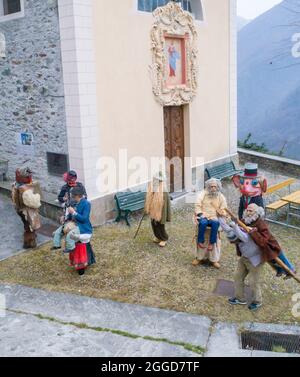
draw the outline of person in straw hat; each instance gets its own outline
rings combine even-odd
[[[171,221],[171,205],[170,196],[166,189],[165,183],[165,179],[162,172],[160,172],[154,176],[152,182],[149,184],[145,204],[145,213],[150,216],[151,222],[152,227],[155,238],[154,242],[156,243],[161,247],[165,247],[169,239],[167,232],[165,227],[166,223]]]

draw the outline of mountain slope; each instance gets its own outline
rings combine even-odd
[[[244,27],[251,21],[242,17],[237,17],[237,25],[238,31],[239,31]]]
[[[300,133],[299,113],[300,99],[300,60],[293,57],[291,51],[293,46],[292,35],[299,32],[300,14],[293,11],[300,11],[300,0],[284,0],[283,2],[245,26],[239,33],[238,42],[238,109],[239,139],[243,139],[250,131],[253,136],[253,141],[260,143],[264,142],[271,151],[278,152],[287,140],[286,156],[300,159],[299,137]]]

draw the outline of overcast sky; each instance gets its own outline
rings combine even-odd
[[[283,0],[237,0],[238,4],[238,15],[245,18],[249,19],[253,19],[268,10],[282,1]]]

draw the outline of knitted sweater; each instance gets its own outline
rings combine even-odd
[[[204,190],[199,194],[195,207],[195,212],[198,216],[200,214],[202,215],[209,220],[216,220],[218,219],[217,210],[216,212],[217,209],[221,210],[225,210],[227,208],[227,204],[226,199],[222,193],[218,193],[216,196],[212,196],[206,191],[208,190]]]

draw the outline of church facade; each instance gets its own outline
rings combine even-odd
[[[203,175],[204,167],[237,159],[236,76],[236,0],[124,0],[120,1],[88,0],[0,0],[0,83],[2,92],[0,122],[0,159],[9,159],[9,178],[19,163],[31,164],[44,189],[53,192],[61,183],[61,173],[67,166],[77,171],[81,181],[85,184],[94,208],[94,222],[100,224],[112,218],[113,196],[116,191],[139,188],[147,182],[152,174],[167,161],[171,161],[166,171],[171,191],[189,190],[197,187],[197,172]]]

